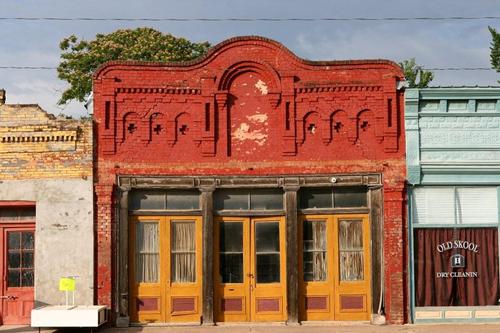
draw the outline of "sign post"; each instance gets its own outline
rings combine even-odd
[[[68,277],[64,277],[59,280],[59,290],[61,291],[65,291],[66,301],[66,306],[69,306],[69,292],[72,292],[72,306],[74,306],[75,302],[75,278],[70,276]]]

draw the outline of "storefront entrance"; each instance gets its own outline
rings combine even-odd
[[[255,187],[255,182],[268,186],[273,178],[253,179],[252,187],[235,188],[235,178],[221,178],[217,188],[206,190],[169,188],[165,189],[135,189],[121,198],[121,203],[129,204],[127,209],[120,209],[120,235],[128,235],[120,250],[120,266],[122,274],[117,280],[122,295],[128,296],[122,303],[122,311],[132,323],[170,323],[174,322],[214,324],[218,322],[285,322],[294,324],[303,321],[370,320],[374,305],[373,295],[380,295],[379,263],[381,242],[377,231],[380,225],[380,206],[371,207],[366,186],[320,187],[286,188]],[[381,192],[377,189],[370,198],[378,202]],[[325,177],[324,183],[331,181],[331,177]]]
[[[301,255],[299,259],[300,313],[301,320],[370,320],[371,289],[370,238],[368,215],[302,215],[299,219],[299,230]]]
[[[0,206],[0,233],[1,255],[0,268],[3,278],[0,283],[0,324],[5,325],[12,325],[29,324],[34,303],[34,283],[35,279],[34,272],[35,240],[35,206],[16,203],[11,206]]]
[[[160,322],[199,322],[201,305],[201,239],[202,229],[200,217],[190,216],[133,216],[130,222],[130,244],[129,251],[130,265],[129,276],[131,295],[131,322],[139,323]]]
[[[216,321],[237,321],[241,322],[250,321],[286,321],[286,280],[285,221],[284,216],[256,218],[240,217],[220,217],[215,220],[215,250],[214,254],[215,262],[215,315]]]

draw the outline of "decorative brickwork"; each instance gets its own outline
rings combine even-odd
[[[382,173],[385,190],[384,256],[386,313],[390,322],[399,323],[405,322],[406,292],[404,288],[406,262],[403,199],[405,172],[403,106],[403,93],[395,88],[404,75],[394,62],[384,60],[312,62],[300,59],[279,43],[260,37],[238,37],[219,44],[204,58],[195,62],[169,64],[130,62],[113,62],[105,64],[96,71],[94,79],[94,110],[97,140],[96,172],[98,244],[98,303],[111,305],[112,281],[112,223],[112,190],[118,175],[228,175],[341,174]]]
[[[0,180],[12,180],[46,178],[86,178],[92,176],[92,123],[88,121],[82,121],[63,119],[58,119],[42,110],[38,105],[5,105],[0,105]]]

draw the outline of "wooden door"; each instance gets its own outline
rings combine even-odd
[[[143,323],[154,322],[199,322],[201,317],[201,235],[201,217],[153,216],[139,216],[131,218],[129,255],[130,267],[129,273],[131,298],[130,307],[131,321]]]
[[[215,247],[214,255],[215,267],[214,265],[215,300],[214,304],[216,321],[223,322],[227,321],[238,322],[250,321],[250,285],[251,281],[249,243],[250,245],[250,219],[238,217],[221,217],[216,220],[215,229],[214,247]]]
[[[286,271],[285,228],[284,217],[274,217],[270,218],[256,218],[251,220],[251,224],[250,269],[251,278],[250,282],[251,300],[251,317],[252,321],[285,321],[287,317],[286,308]]]
[[[34,255],[35,235],[34,224],[29,223],[21,226],[9,225],[0,225],[0,242],[2,245],[2,259],[1,264],[3,277],[1,291],[1,312],[2,324],[30,324],[30,317],[34,302]]]
[[[335,320],[370,320],[371,308],[371,252],[370,250],[371,246],[370,229],[368,215],[365,214],[361,215],[338,215],[334,216],[334,223],[337,229],[337,251],[335,251],[335,261],[339,270],[335,288]]]
[[[216,220],[215,247],[215,307],[216,321],[286,321],[286,277],[285,226],[283,217],[257,218],[223,217]]]
[[[333,216],[331,215],[308,215],[299,217],[299,287],[299,302],[300,320],[334,320],[334,305],[335,307],[334,289],[338,269],[335,265],[334,258],[335,244],[337,239]]]
[[[301,320],[370,320],[371,286],[370,227],[367,214],[350,214],[348,215],[304,215],[299,218],[299,248],[301,252],[299,259],[299,308]]]

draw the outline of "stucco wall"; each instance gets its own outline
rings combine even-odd
[[[62,304],[66,301],[64,293],[58,290],[59,278],[70,275],[77,276],[75,300],[77,304],[93,304],[94,249],[93,222],[92,151],[92,125],[90,121],[59,118],[47,113],[37,105],[21,104],[0,104],[0,201],[12,201],[23,200],[34,201],[36,205],[35,264],[35,305],[50,304]]]
[[[49,304],[65,304],[65,294],[58,289],[59,278],[70,275],[77,277],[76,282],[75,304],[93,304],[93,251],[94,247],[93,226],[92,179],[76,179],[66,180],[50,179],[48,180],[14,180],[0,181],[0,200],[27,200],[36,202],[35,264],[35,299],[36,305]]]

